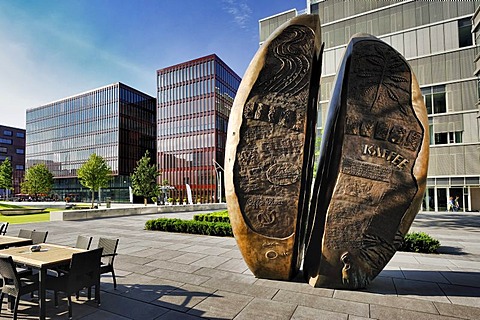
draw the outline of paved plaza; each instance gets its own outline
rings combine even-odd
[[[145,222],[149,219],[160,217],[172,217],[191,218],[191,213],[133,216],[81,221],[62,221],[15,225],[10,225],[6,235],[17,235],[19,228],[25,228],[49,231],[47,242],[74,246],[77,235],[94,235],[92,247],[96,247],[99,237],[120,238],[119,255],[115,262],[118,286],[114,291],[110,275],[102,276],[101,295],[102,304],[98,308],[93,300],[88,302],[84,293],[73,305],[73,318],[98,320],[117,319],[260,319],[264,320],[275,319],[332,319],[357,320],[370,318],[377,319],[480,319],[480,213],[419,213],[412,227],[413,231],[425,231],[442,242],[441,253],[432,255],[398,252],[384,270],[366,290],[358,291],[335,290],[311,287],[300,280],[291,282],[257,279],[250,272],[244,262],[233,238],[180,234],[143,230]],[[26,295],[21,301],[19,319],[36,319],[38,312],[37,302]],[[48,319],[68,319],[66,299],[61,301],[57,310],[49,295],[47,315]],[[1,319],[11,319],[12,315],[3,303]]]

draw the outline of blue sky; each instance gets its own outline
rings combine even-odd
[[[251,59],[258,48],[258,20],[293,8],[303,10],[306,6],[306,0],[118,0],[0,0],[0,124],[15,127],[25,128],[25,110],[31,108],[112,83],[122,82],[155,97],[156,91],[156,70],[179,63],[214,53],[242,77]]]

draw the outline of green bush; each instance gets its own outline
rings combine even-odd
[[[158,218],[160,219],[148,220],[145,225],[145,229],[150,230],[154,230],[171,232],[175,232],[197,234],[209,235],[216,236],[233,236],[231,225],[229,223],[221,222],[198,221],[192,220],[171,219],[167,218]]]
[[[197,214],[192,217],[196,221],[217,222],[231,223],[228,215],[228,211],[224,210],[226,211],[222,211],[205,214]]]
[[[423,232],[412,232],[414,233],[409,233],[405,236],[401,247],[399,251],[413,252],[426,253],[436,253],[440,246],[440,242],[436,239],[433,238],[429,235]]]

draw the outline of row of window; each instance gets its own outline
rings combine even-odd
[[[4,130],[3,133],[4,136],[13,136],[13,132],[10,130]],[[25,133],[23,132],[16,132],[16,134],[15,134],[17,138],[25,138]]]
[[[176,69],[164,69],[159,71],[158,78],[158,83],[159,87],[165,87],[171,85],[209,76],[214,75],[214,61],[210,60],[193,65],[187,67],[183,67]]]
[[[91,134],[76,136],[67,139],[63,138],[55,140],[52,139],[38,144],[27,144],[27,153],[29,157],[43,154],[47,152],[57,152],[67,150],[75,157],[81,157],[77,159],[88,159],[89,155],[83,158],[77,154],[81,148],[97,148],[102,149],[106,145],[118,143],[118,130],[107,132],[102,132],[95,134]],[[75,150],[75,153],[70,151]]]
[[[196,117],[188,119],[176,120],[174,123],[170,122],[162,123],[158,125],[158,136],[160,137],[172,135],[188,133],[197,132],[214,129],[215,128],[214,115],[210,115],[208,116],[200,117]]]
[[[432,26],[398,34],[392,36],[380,37],[380,39],[389,44],[399,52],[407,59],[446,51],[472,45],[472,36],[470,32],[471,24],[470,18]],[[341,47],[331,50],[324,51],[324,61],[322,71],[322,75],[333,74],[335,73],[342,59],[346,47]],[[453,65],[457,65],[459,57],[457,52],[449,54],[453,58],[444,57]],[[468,77],[472,75],[471,67],[472,59],[468,61],[469,65],[469,72]],[[429,60],[426,64],[432,66],[432,60]],[[328,34],[325,40],[328,41]],[[468,29],[468,33],[464,32]],[[453,57],[456,53],[457,57]],[[347,40],[342,45],[346,44]]]
[[[166,119],[184,116],[193,115],[200,113],[204,113],[213,109],[213,96],[209,96],[201,99],[177,101],[177,103],[168,105],[160,105],[158,111],[158,118],[160,121]]]
[[[164,153],[160,154],[159,159],[159,166],[163,169],[182,169],[195,167],[206,166],[213,166],[213,161],[212,159],[213,155],[213,151],[205,151],[201,150],[197,151],[193,150],[189,150],[184,152],[175,154],[168,153]]]
[[[429,3],[425,1],[417,1],[408,3],[353,17],[350,13],[342,17],[350,17],[345,20],[322,26],[323,37],[326,48],[337,46],[346,43],[353,34],[363,32],[375,35],[395,33],[402,30],[415,28],[421,26],[455,18],[461,16],[470,15],[475,11],[476,5],[474,1],[443,1],[445,2],[432,1]],[[354,1],[326,1],[321,3],[321,7],[312,8],[312,13],[316,13],[320,15],[322,24],[324,24],[341,19],[343,11],[341,7],[358,5]],[[381,1],[358,1],[368,3],[376,3]],[[370,9],[365,7],[362,13]],[[333,14],[337,14],[337,17],[332,17]],[[333,6],[337,7],[334,11]]]
[[[185,150],[202,148],[215,147],[215,133],[214,132],[206,134],[168,138],[164,139],[159,139],[157,143],[157,152],[163,152],[180,151]]]
[[[214,78],[207,79],[190,83],[181,84],[178,86],[171,87],[167,89],[162,88],[162,89],[158,94],[158,99],[159,103],[168,103],[173,101],[186,99],[204,95],[208,94],[213,92],[214,82]]]

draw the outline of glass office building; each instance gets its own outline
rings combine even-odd
[[[427,189],[422,210],[446,211],[447,199],[451,196],[459,196],[462,210],[480,210],[480,129],[477,100],[477,79],[474,64],[477,43],[472,35],[472,17],[480,1],[352,1],[330,0],[326,1],[308,0],[306,11],[320,15],[322,31],[322,40],[325,44],[322,68],[319,125],[325,118],[336,71],[350,37],[357,33],[368,33],[376,36],[391,45],[407,59],[416,75],[424,96],[429,115],[430,143],[430,153]]]
[[[223,196],[223,169],[228,118],[241,78],[216,55],[207,56],[162,69],[157,71],[158,104],[157,117],[157,137],[158,163],[159,169],[162,173],[161,180],[167,180],[174,189],[169,196],[183,200],[187,198],[186,183],[191,187],[193,201],[210,202],[222,201]]]
[[[26,117],[26,168],[38,163],[45,163],[54,176],[55,185],[53,192],[60,199],[70,198],[71,201],[89,201],[91,194],[77,180],[77,171],[88,159],[92,153],[102,156],[113,170],[113,177],[108,188],[101,190],[101,201],[108,197],[115,201],[129,201],[130,175],[136,167],[136,163],[148,149],[151,155],[156,154],[155,134],[156,104],[155,98],[121,83],[116,83],[44,105],[39,107],[27,110]]]
[[[8,158],[12,166],[13,190],[8,192],[4,189],[0,189],[0,198],[10,197],[20,193],[20,185],[23,180],[25,169],[25,129],[18,128],[0,125],[0,163],[1,163]]]

